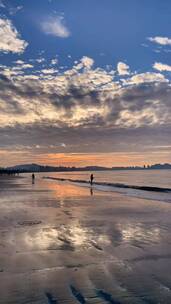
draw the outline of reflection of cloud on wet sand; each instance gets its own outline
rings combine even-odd
[[[150,243],[148,242],[154,243],[159,242],[161,237],[161,229],[158,227],[154,226],[154,227],[147,224],[148,225],[138,224],[134,224],[136,225],[131,224],[125,225],[127,224],[120,224],[119,227],[122,237],[122,242],[133,243],[133,242],[146,243]]]
[[[81,223],[75,219],[68,224],[62,224],[57,227],[50,227],[33,230],[28,231],[26,235],[25,240],[27,246],[31,251],[62,250],[69,250],[73,251],[82,250],[87,250],[93,248],[97,250],[104,250],[108,246],[116,247],[125,244],[129,244],[133,246],[137,246],[141,247],[142,245],[150,243],[152,244],[160,242],[161,236],[162,231],[156,226],[152,226],[143,224],[124,224],[118,223],[111,232],[105,231],[104,226],[99,229],[93,229],[92,225],[85,225]]]
[[[33,250],[79,250],[84,249],[95,248],[99,250],[103,249],[100,247],[111,243],[107,235],[103,234],[99,234],[94,230],[87,227],[83,227],[77,220],[67,225],[63,224],[58,227],[50,228],[41,228],[41,229],[28,232],[25,238],[25,241],[28,247]]]

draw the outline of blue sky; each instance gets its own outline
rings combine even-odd
[[[170,161],[170,152],[171,141],[169,136],[171,125],[169,116],[171,111],[170,102],[171,40],[170,22],[171,4],[170,0],[145,0],[141,1],[135,0],[85,0],[36,0],[0,0],[0,61],[1,87],[0,101],[1,145],[0,152],[3,157],[3,164],[6,163],[6,155],[10,154],[12,163],[18,162],[18,155],[22,156],[21,161],[26,162],[36,158],[44,163],[51,156],[52,163],[65,158],[65,163],[76,165],[87,158],[88,164],[105,164],[106,153],[113,153],[109,164],[142,164],[143,162]],[[96,162],[93,154],[98,155]],[[130,156],[125,159],[125,153]],[[46,142],[42,138],[44,133]]]
[[[40,51],[45,51],[45,58],[50,59],[58,55],[60,64],[71,66],[74,60],[78,60],[85,55],[93,58],[97,66],[105,67],[107,65],[115,66],[118,61],[125,61],[131,66],[132,70],[141,71],[152,70],[152,64],[156,61],[163,61],[168,64],[170,63],[170,53],[166,53],[163,49],[169,49],[160,45],[155,45],[147,40],[148,37],[163,36],[170,36],[170,29],[168,25],[170,23],[171,5],[170,1],[159,1],[154,0],[146,1],[129,1],[125,0],[97,1],[82,1],[78,0],[68,1],[47,0],[39,1],[14,1],[4,1],[13,7],[24,6],[14,15],[10,15],[6,8],[2,8],[2,12],[11,20],[19,32],[23,39],[29,43],[28,47],[20,57],[25,60],[32,58],[37,58]],[[42,21],[55,16],[63,16],[65,25],[70,30],[70,36],[66,39],[50,35],[45,35],[41,29],[40,25]],[[8,56],[3,56],[4,62],[17,59],[18,55],[9,54]],[[67,58],[67,55],[72,55],[72,60]],[[161,52],[156,54],[156,50]],[[148,47],[143,46],[144,44]]]

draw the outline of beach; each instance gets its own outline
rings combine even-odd
[[[171,264],[171,206],[169,202],[130,196],[112,191],[101,191],[95,188],[85,187],[71,183],[43,179],[37,176],[33,185],[30,174],[24,177],[0,177],[0,304],[28,304],[85,303],[142,304],[146,303],[153,304],[171,304],[171,278],[170,274]]]

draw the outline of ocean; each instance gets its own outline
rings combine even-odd
[[[135,197],[162,201],[167,202],[171,202],[171,170],[125,170],[123,171],[96,171],[92,172],[88,171],[78,172],[66,172],[44,173],[39,174],[42,177],[49,177],[68,180],[72,183],[72,181],[79,186],[86,187],[90,187],[89,181],[91,172],[94,176],[94,181],[93,188],[102,191],[112,191],[122,193],[126,195]]]

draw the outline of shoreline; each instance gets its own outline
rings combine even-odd
[[[130,185],[117,183],[99,182],[93,182],[93,185],[102,186],[112,187],[119,188],[132,189],[145,191],[160,192],[167,193],[171,193],[171,188],[152,187],[148,186],[142,186]],[[73,183],[82,184],[86,184],[86,185],[91,187],[90,182],[85,180],[77,180],[62,178],[46,177],[42,177],[45,179],[49,179],[59,181],[67,181]]]

